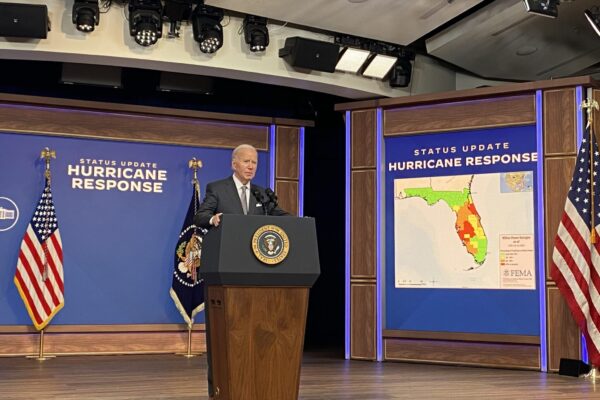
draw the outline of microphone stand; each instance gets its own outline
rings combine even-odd
[[[272,211],[276,208],[278,204],[278,200],[276,195],[270,188],[266,188],[265,192],[269,199],[268,205],[269,211],[268,209],[269,215],[271,215]]]
[[[262,195],[259,190],[255,188],[256,189],[252,189],[251,191],[257,202],[261,204],[263,211],[264,215],[269,215],[267,207],[265,204],[264,199]]]

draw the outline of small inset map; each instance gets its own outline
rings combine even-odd
[[[520,171],[518,172],[513,172],[501,173],[500,186],[501,193],[529,192],[533,190],[533,175],[531,171]]]

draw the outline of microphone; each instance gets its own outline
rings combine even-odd
[[[251,191],[257,202],[261,204],[263,209],[264,215],[268,215],[268,211],[263,197],[260,191],[256,188],[252,188]]]
[[[277,195],[269,188],[266,188],[265,191],[266,194],[269,199],[269,204],[268,208],[269,208],[268,212],[270,215],[272,211],[277,207],[278,203]]]

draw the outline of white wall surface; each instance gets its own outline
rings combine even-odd
[[[415,63],[411,85],[407,88],[390,88],[386,82],[342,72],[330,73],[314,71],[306,73],[295,70],[278,56],[278,49],[284,46],[286,37],[297,36],[333,42],[333,36],[287,26],[279,22],[269,23],[270,45],[264,53],[251,53],[244,41],[243,34],[238,34],[243,21],[243,16],[224,16],[224,46],[212,56],[202,53],[192,36],[192,26],[186,23],[182,26],[180,38],[167,39],[168,24],[163,24],[163,38],[155,45],[146,48],[137,44],[129,34],[126,8],[114,2],[108,13],[101,14],[100,23],[92,33],[87,34],[77,31],[71,20],[72,0],[10,0],[15,3],[44,4],[48,5],[51,28],[47,39],[39,40],[35,39],[29,40],[0,37],[0,59],[42,60],[141,68],[244,80],[312,90],[357,99],[380,97],[397,97],[413,94],[455,89],[455,73],[426,57],[419,56]]]

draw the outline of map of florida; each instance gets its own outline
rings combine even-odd
[[[404,199],[414,197],[422,198],[429,206],[441,201],[446,204],[456,216],[455,228],[458,236],[467,251],[478,265],[482,265],[486,258],[488,240],[482,225],[480,216],[473,202],[471,194],[471,186],[473,175],[425,178],[415,178],[395,180],[394,187],[395,198]]]

